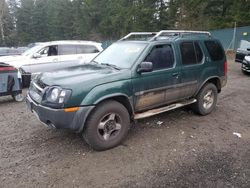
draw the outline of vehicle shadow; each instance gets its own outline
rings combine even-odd
[[[46,148],[47,152],[52,152],[58,154],[62,154],[69,155],[70,153],[81,152],[79,153],[94,152],[91,148],[85,141],[80,133],[75,133],[69,130],[65,130],[49,129],[40,125],[31,125],[36,127],[39,126],[39,129],[33,131],[33,138],[39,138],[30,144],[35,148],[41,145]],[[168,112],[164,113],[151,117],[141,120],[135,122],[131,124],[131,127],[128,135],[124,142],[120,145],[126,147],[129,145],[127,144],[136,144],[136,140],[140,135],[142,131],[147,135],[151,129],[161,129],[165,130],[178,129],[180,128],[181,124],[178,119],[183,119],[190,118],[190,114],[197,116],[187,108],[178,109]],[[58,149],[55,152],[55,146]],[[132,143],[131,143],[130,139],[133,139]],[[175,121],[175,123],[172,122]]]
[[[0,106],[3,105],[7,104],[8,102],[8,104],[11,103],[19,103],[17,102],[10,96],[3,96],[1,97],[0,98]]]

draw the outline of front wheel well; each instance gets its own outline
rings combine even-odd
[[[114,100],[120,103],[127,109],[130,116],[131,118],[133,115],[133,109],[130,102],[128,98],[124,96],[115,96],[107,98],[106,98],[103,100],[99,102],[98,103],[97,105],[105,101],[110,100]]]

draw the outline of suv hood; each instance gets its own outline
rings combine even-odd
[[[42,73],[42,74],[38,76],[41,81],[46,85],[53,86],[51,85],[59,86],[65,88],[73,89],[78,87],[80,86],[84,86],[85,88],[94,87],[105,83],[123,79],[128,79],[128,76],[125,76],[128,71],[127,69],[119,70],[103,65],[101,65],[93,63],[89,63],[84,65],[71,67],[53,72]]]
[[[15,56],[6,56],[0,57],[0,62],[8,64],[17,68],[18,68],[24,64],[22,62],[28,58],[26,57],[21,55],[17,55]]]

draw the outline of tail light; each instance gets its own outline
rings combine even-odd
[[[226,60],[224,63],[224,71],[225,77],[227,75],[228,71],[228,64]]]
[[[0,67],[0,71],[11,71],[16,70],[14,67]]]

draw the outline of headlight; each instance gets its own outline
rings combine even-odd
[[[48,87],[50,88],[46,89],[43,101],[43,104],[47,105],[45,106],[58,107],[62,107],[64,103],[66,103],[69,98],[70,98],[71,94],[71,90],[65,89],[63,89],[59,87]]]

